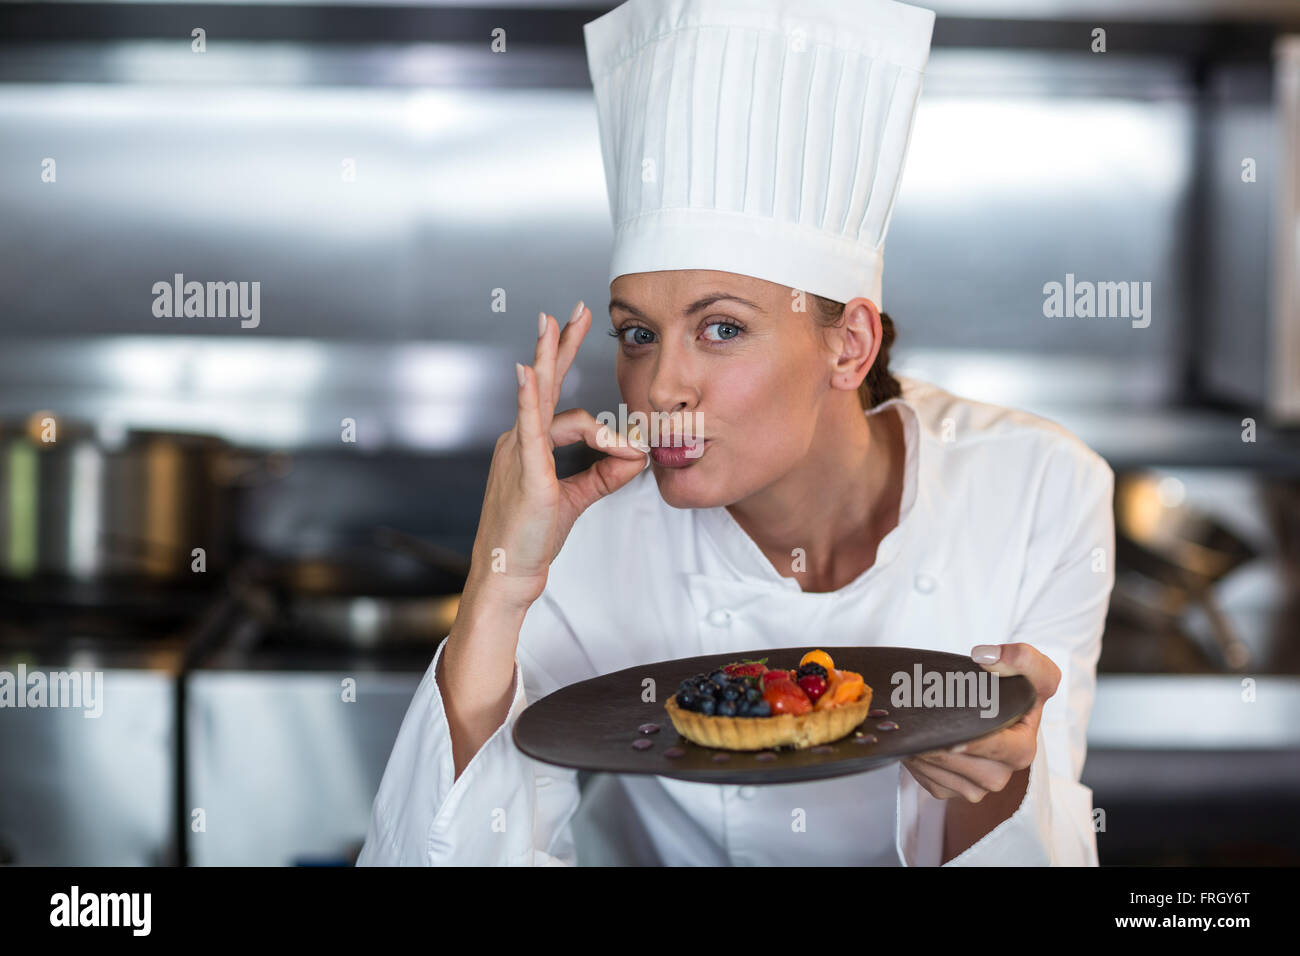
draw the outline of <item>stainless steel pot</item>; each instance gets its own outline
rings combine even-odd
[[[109,447],[85,424],[60,421],[50,430],[50,418],[0,425],[0,576],[16,580],[50,576],[84,579],[118,578],[196,585],[215,580],[229,565],[234,544],[234,491],[240,480],[257,466],[213,436],[144,431],[128,432],[120,446]]]

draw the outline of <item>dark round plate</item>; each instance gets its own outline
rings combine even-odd
[[[526,755],[543,762],[586,771],[660,775],[689,781],[736,785],[809,781],[864,772],[910,755],[973,740],[1014,724],[1034,704],[1035,692],[1026,677],[997,678],[965,656],[926,650],[892,647],[824,647],[838,667],[861,673],[873,690],[872,709],[884,708],[888,716],[869,717],[854,733],[823,748],[766,752],[775,756],[760,758],[757,753],[719,750],[697,746],[678,735],[663,705],[684,679],[737,660],[767,658],[768,665],[795,667],[810,647],[740,651],[636,666],[564,687],[524,709],[513,729],[514,744]],[[946,691],[961,684],[980,692],[982,674],[985,699],[998,706],[988,717],[978,695],[963,706],[933,706],[934,700],[956,702]],[[933,672],[942,676],[944,695],[924,697],[925,683]],[[908,691],[906,706],[894,706],[893,697]],[[643,734],[640,727],[652,723],[660,728],[657,733]],[[632,747],[638,739],[651,741],[647,750]],[[675,758],[664,753],[675,746],[684,752]]]

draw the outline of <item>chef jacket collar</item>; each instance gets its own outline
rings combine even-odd
[[[900,503],[898,524],[883,537],[879,545],[875,563],[850,583],[833,592],[812,592],[824,596],[840,596],[856,589],[879,568],[883,568],[895,559],[903,546],[912,523],[910,519],[917,494],[919,480],[921,433],[919,412],[907,397],[912,384],[910,379],[897,375],[903,393],[864,412],[868,416],[878,414],[897,405],[904,428],[905,453],[904,480]],[[754,541],[732,516],[725,506],[697,510],[697,520],[741,581],[756,587],[774,587],[800,594],[804,593],[795,578],[781,575]]]

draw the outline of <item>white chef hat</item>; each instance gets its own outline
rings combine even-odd
[[[630,0],[584,26],[615,238],[609,281],[626,273],[706,268],[756,277],[843,302],[864,295],[881,307],[882,254],[928,58],[934,12],[891,0]]]

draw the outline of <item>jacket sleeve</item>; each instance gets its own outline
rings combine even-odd
[[[1086,731],[1095,697],[1096,669],[1114,575],[1113,471],[1101,457],[1082,446],[1058,447],[1052,469],[1040,488],[1016,611],[1017,624],[1004,643],[1027,643],[1039,649],[1059,667],[1062,679],[1054,696],[1045,703],[1025,796],[1015,813],[946,865],[1039,865],[1098,866],[1091,790],[1079,782],[1086,754]],[[932,797],[901,764],[897,816],[897,849],[903,865],[940,865],[946,801]]]
[[[557,686],[533,658],[525,635],[544,633],[551,642],[572,646],[573,636],[546,593],[528,611],[517,651],[511,703],[506,717],[464,769],[459,778],[455,777],[449,726],[435,675],[446,639],[439,646],[418,687],[402,723],[373,804],[371,822],[356,865],[575,865],[576,854],[569,822],[580,800],[576,771],[537,762],[521,753],[512,740],[513,725],[528,704]]]

